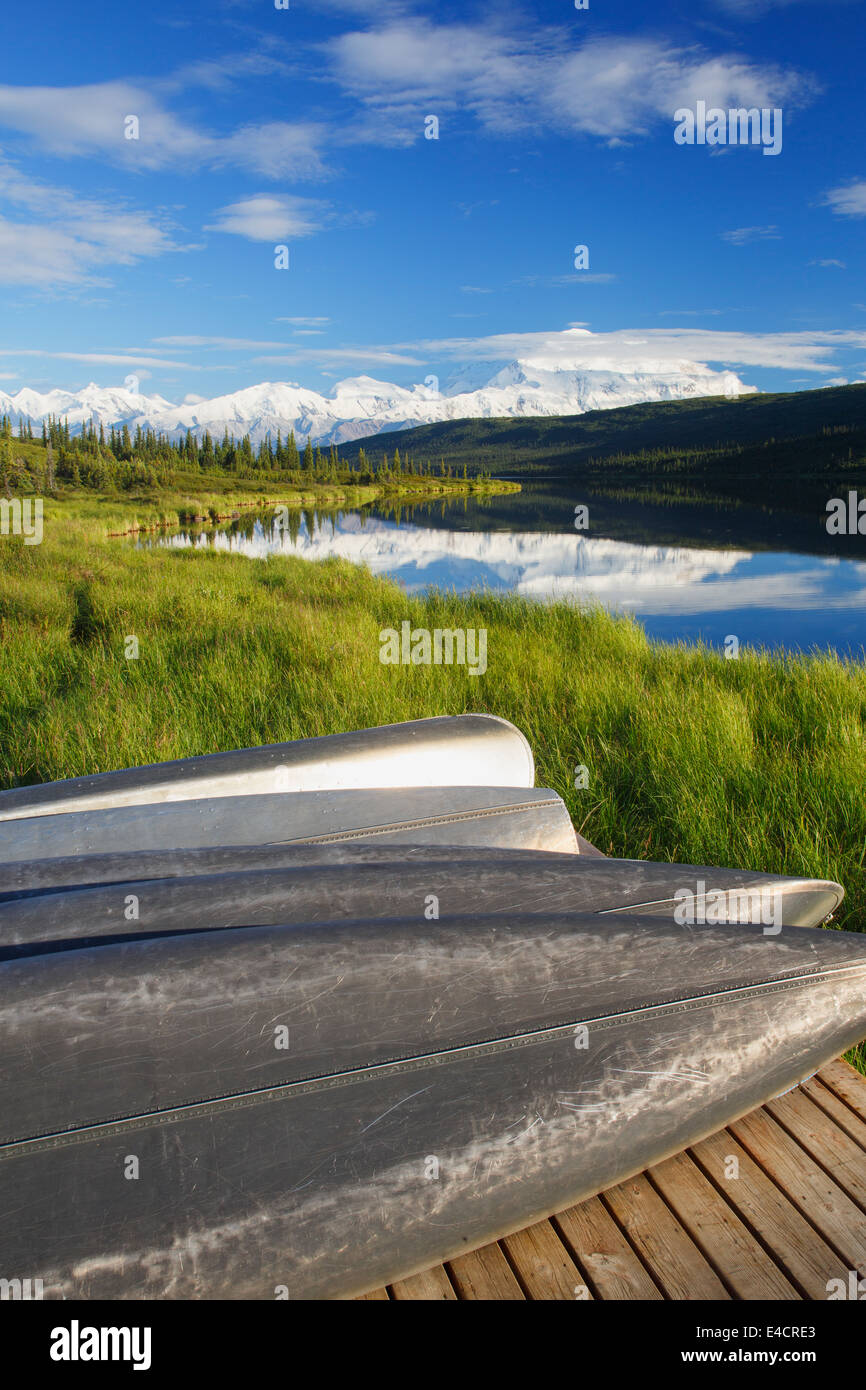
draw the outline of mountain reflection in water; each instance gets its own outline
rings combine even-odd
[[[211,547],[256,558],[287,552],[312,560],[338,556],[396,581],[410,594],[435,586],[446,590],[511,592],[542,601],[557,599],[600,603],[609,610],[635,614],[652,637],[673,641],[702,639],[720,648],[730,633],[743,645],[796,648],[829,647],[862,657],[866,634],[866,559],[773,548],[758,536],[756,548],[729,544],[742,519],[735,511],[711,519],[705,509],[692,508],[691,531],[699,536],[697,544],[671,543],[680,528],[669,515],[653,523],[649,508],[638,509],[640,541],[602,536],[568,530],[573,514],[572,500],[534,491],[520,498],[493,498],[473,509],[457,502],[430,504],[397,515],[372,512],[292,513],[289,529],[273,525],[273,517],[244,517],[228,528],[175,534],[158,543],[173,547]],[[590,500],[591,524],[605,509]],[[713,548],[704,536],[719,533],[723,539]],[[661,535],[659,541],[644,538],[654,530]],[[617,503],[621,531],[625,509]],[[827,550],[820,535],[814,548]],[[769,544],[784,546],[784,534]]]

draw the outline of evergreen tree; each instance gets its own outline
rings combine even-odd
[[[286,445],[286,464],[289,470],[297,471],[300,466],[300,458],[293,429],[289,435]]]

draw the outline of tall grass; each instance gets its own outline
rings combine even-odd
[[[513,597],[406,596],[399,587],[339,560],[314,564],[291,556],[254,560],[222,552],[137,548],[128,541],[104,539],[111,521],[55,503],[46,508],[45,542],[27,548],[18,537],[0,538],[0,785],[6,787],[172,758],[441,714],[479,709],[507,717],[525,731],[536,754],[539,782],[561,793],[578,828],[608,854],[838,879],[848,894],[836,924],[852,931],[866,928],[866,667],[830,656],[781,657],[745,651],[730,661],[706,648],[652,644],[637,623],[564,604],[538,605]],[[380,665],[379,630],[407,619],[416,627],[487,628],[488,671],[473,678],[465,668]],[[574,768],[582,763],[590,771],[587,789],[574,790]],[[138,637],[139,659],[125,659],[128,636]]]

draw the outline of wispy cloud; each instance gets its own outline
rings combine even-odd
[[[855,179],[847,184],[839,186],[828,191],[825,195],[823,201],[825,205],[829,205],[837,215],[851,217],[866,217],[866,179]]]
[[[385,365],[392,366],[425,366],[427,359],[391,348],[376,346],[366,346],[314,349],[301,346],[283,355],[258,356],[255,360],[262,363],[298,365],[305,362],[339,365],[345,364],[359,366]]]
[[[0,282],[34,287],[47,291],[76,286],[108,284],[104,271],[110,265],[132,265],[143,258],[181,249],[152,212],[138,211],[81,197],[69,189],[51,186],[23,175],[9,163],[0,163],[0,197],[17,212],[13,217],[0,217]]]
[[[74,87],[0,86],[0,125],[29,137],[44,149],[61,156],[91,156],[97,153],[117,164],[140,170],[158,170],[168,167],[233,166],[274,178],[291,177],[310,178],[323,176],[325,169],[320,153],[324,128],[309,122],[246,124],[225,135],[202,130],[174,114],[156,91],[132,82],[113,81]]]
[[[611,282],[618,278],[613,274],[604,272],[592,273],[588,272],[572,273],[557,275],[527,275],[511,281],[511,285],[526,285],[532,287],[548,287],[557,288],[577,284],[599,284]]]
[[[610,37],[564,42],[561,28],[542,28],[520,33],[496,23],[438,25],[426,18],[413,17],[338,36],[323,47],[332,79],[366,108],[381,134],[398,131],[420,137],[422,112],[470,112],[490,133],[504,135],[521,128],[558,130],[620,140],[644,135],[662,120],[671,121],[675,110],[703,98],[711,106],[778,106],[785,102],[807,102],[816,86],[809,77],[776,65],[751,62],[740,54],[714,55],[694,46],[684,48],[656,38]]]
[[[807,3],[814,4],[814,0],[716,0],[716,4],[723,9],[746,19],[757,19],[773,9],[778,8],[784,8],[796,3]],[[859,3],[859,0],[835,0],[835,4],[843,5],[853,3]],[[821,0],[821,4],[832,4],[834,0]]]
[[[192,335],[174,335],[156,338],[152,341],[161,347],[175,350],[179,348],[194,347],[223,350],[246,350],[255,351],[273,348],[277,349],[288,345],[278,341],[259,340],[220,336]]]
[[[165,368],[189,367],[189,364],[145,354],[139,355],[135,354],[111,352],[74,352],[59,350],[16,348],[0,348],[0,356],[59,359],[93,364],[106,365]]]
[[[738,228],[720,233],[721,238],[735,245],[743,245],[756,240],[776,240],[781,239],[778,229],[775,225],[767,225]]]

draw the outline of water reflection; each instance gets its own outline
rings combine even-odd
[[[731,633],[743,644],[798,648],[826,646],[862,654],[866,605],[866,561],[793,552],[632,541],[542,530],[457,529],[451,506],[436,506],[436,517],[393,517],[360,512],[316,514],[310,511],[290,513],[287,527],[249,516],[222,530],[173,535],[159,543],[175,547],[210,547],[255,558],[289,552],[314,561],[335,555],[398,581],[409,594],[434,586],[464,592],[482,590],[517,593],[537,600],[566,599],[603,604],[608,610],[634,613],[653,636],[671,640],[705,640],[720,647]],[[485,522],[496,524],[496,507],[487,503]],[[459,525],[467,526],[467,510],[462,506]]]

